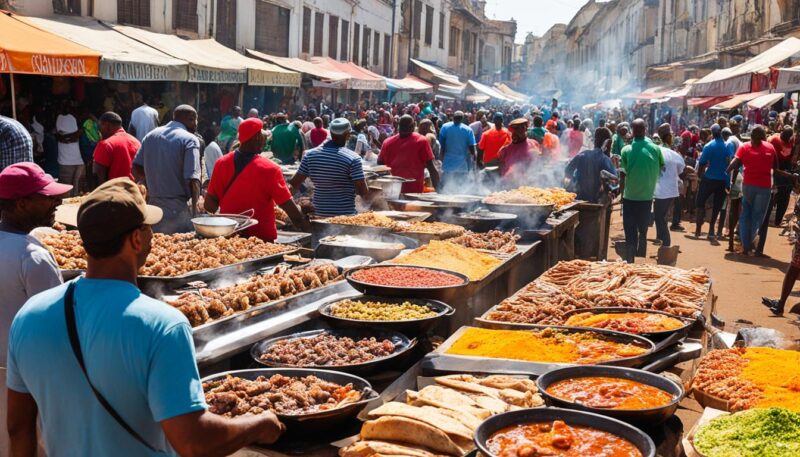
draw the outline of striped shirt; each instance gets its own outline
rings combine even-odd
[[[355,182],[365,180],[361,159],[356,153],[344,147],[337,147],[332,141],[328,141],[316,148],[306,151],[302,159],[298,172],[311,179],[315,187],[314,191],[313,200],[316,215],[325,217],[341,215],[351,215],[356,213],[355,204],[355,197],[356,193]]]
[[[33,162],[33,145],[31,136],[24,126],[14,119],[3,116],[0,116],[0,171],[8,166],[16,163],[25,162]]]

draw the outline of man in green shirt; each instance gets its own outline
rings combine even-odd
[[[536,115],[533,119],[533,127],[529,129],[528,128],[527,137],[535,140],[541,144],[542,143],[547,132],[543,126],[544,125],[542,116]]]
[[[620,185],[623,189],[623,225],[625,237],[625,260],[629,263],[633,263],[635,256],[646,257],[646,236],[650,218],[655,189],[660,173],[665,164],[661,149],[646,137],[646,122],[641,119],[636,119],[631,125],[634,139],[631,144],[622,148],[620,165],[621,179]]]
[[[280,160],[282,164],[294,164],[303,148],[303,140],[299,130],[291,123],[288,123],[285,114],[278,114],[275,119],[276,125],[271,131],[272,135],[271,151],[276,158]]]
[[[620,156],[625,145],[625,138],[628,133],[628,127],[627,123],[622,123],[616,128],[616,132],[613,136],[611,152],[612,156]]]

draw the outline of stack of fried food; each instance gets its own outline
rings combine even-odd
[[[255,237],[246,238],[238,237],[205,239],[196,237],[194,233],[188,233],[169,235],[157,233],[153,235],[151,252],[139,272],[139,275],[169,277],[179,276],[190,272],[215,268],[240,262],[290,251],[293,247],[265,242]],[[43,237],[42,242],[53,254],[60,269],[86,269],[86,255],[78,231],[66,231]]]
[[[422,233],[438,235],[443,238],[455,237],[464,234],[466,230],[461,226],[439,222],[418,222],[396,221],[386,216],[372,212],[366,212],[360,214],[349,216],[339,216],[323,219],[323,222],[334,224],[354,225],[367,226],[388,229],[394,232],[401,233]]]
[[[542,188],[523,186],[513,190],[496,192],[485,198],[484,202],[491,204],[533,204],[537,205],[554,204],[556,209],[574,202],[577,196],[575,193],[568,192],[562,188]]]
[[[399,456],[427,457],[444,456],[462,456],[474,448],[473,437],[475,430],[482,421],[493,415],[514,410],[542,406],[544,403],[534,382],[526,378],[519,378],[503,375],[498,375],[481,378],[466,374],[435,377],[435,383],[420,390],[406,392],[406,403],[389,402],[369,412],[371,419],[363,424],[359,441],[339,450],[340,457],[366,457]]]
[[[706,269],[698,268],[687,270],[666,266],[639,264],[629,264],[621,262],[591,262],[576,260],[560,263],[488,312],[484,317],[493,321],[555,325],[564,324],[564,314],[570,310],[600,307],[629,307],[661,310],[677,316],[692,317],[697,315],[703,308],[709,289],[709,277]]]
[[[497,230],[492,230],[485,233],[476,233],[469,231],[459,237],[448,240],[450,242],[474,249],[488,250],[500,253],[511,254],[515,253],[517,249],[517,241],[521,237],[513,232],[505,232]]]
[[[193,327],[246,310],[256,305],[291,296],[304,291],[317,288],[342,278],[335,264],[328,262],[322,262],[297,269],[292,269],[285,266],[278,267],[273,273],[252,276],[244,282],[215,290],[204,288],[196,292],[186,292],[168,303],[182,312]]]
[[[367,212],[349,216],[337,216],[325,219],[323,221],[331,224],[358,225],[375,227],[395,230],[398,223],[389,217],[371,212]]]

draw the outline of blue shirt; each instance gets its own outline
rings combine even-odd
[[[463,123],[456,124],[452,122],[448,122],[442,126],[439,137],[441,147],[445,154],[442,166],[443,172],[468,172],[471,168],[471,160],[469,157],[469,147],[476,145],[475,135],[472,129]]]
[[[179,199],[185,202],[191,197],[191,193],[188,181],[192,179],[200,180],[199,141],[197,137],[186,129],[182,122],[172,121],[164,126],[156,128],[146,135],[132,164],[144,167],[148,194],[151,198],[162,199]]]
[[[704,146],[702,153],[699,159],[699,166],[708,164],[702,178],[712,180],[729,182],[729,178],[727,170],[729,163],[735,152],[731,144],[727,144],[722,138],[713,140]]]
[[[601,176],[601,171],[605,170],[617,177],[617,171],[608,157],[599,149],[585,150],[576,155],[568,164],[565,173],[576,182],[577,194],[577,199],[586,201],[592,203],[598,203],[602,183]]]
[[[356,189],[355,182],[365,180],[361,158],[354,152],[344,147],[339,148],[331,141],[326,141],[321,145],[306,152],[302,158],[298,173],[310,178],[314,185],[313,203],[316,215],[326,217],[341,215],[351,215],[356,213],[355,204]]]
[[[0,171],[12,164],[23,162],[33,162],[33,145],[31,135],[24,126],[14,119],[3,116],[0,116]]]
[[[186,318],[175,308],[144,295],[131,283],[113,280],[82,279],[76,279],[74,301],[78,334],[88,374],[94,385],[129,425],[151,445],[171,455],[177,455],[167,441],[159,422],[170,418],[206,409],[204,396],[196,364],[191,328]],[[99,403],[90,388],[71,349],[64,314],[65,284],[35,295],[23,307],[14,319],[9,336],[7,383],[9,389],[32,395],[39,408],[46,451],[49,457],[70,456],[158,456],[128,434]]]

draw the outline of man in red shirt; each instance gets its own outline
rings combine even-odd
[[[388,166],[392,169],[392,175],[415,180],[411,182],[407,182],[402,185],[401,192],[406,193],[421,193],[424,189],[424,169],[428,169],[434,188],[439,188],[439,174],[433,162],[434,158],[430,144],[426,137],[414,132],[415,126],[414,118],[409,115],[405,115],[400,118],[398,130],[399,133],[387,139],[383,143],[377,162]]]
[[[127,133],[122,127],[122,119],[118,114],[110,111],[103,114],[100,118],[100,131],[102,138],[95,147],[93,155],[93,173],[98,177],[98,185],[115,178],[124,177],[134,180],[132,173],[132,162],[141,146],[137,138]]]
[[[314,128],[309,131],[309,137],[311,141],[312,147],[317,147],[329,138],[330,136],[327,130],[323,126],[323,122],[321,117],[317,117],[313,119]]]
[[[500,149],[511,142],[511,133],[504,127],[503,122],[504,117],[502,113],[498,112],[493,115],[494,127],[484,132],[481,136],[478,147],[482,153],[479,157],[479,162],[487,165],[494,164],[498,159]]]
[[[512,142],[502,147],[499,153],[500,169],[501,175],[504,181],[509,184],[525,184],[525,180],[531,165],[541,154],[536,141],[527,138],[528,121],[524,118],[519,118],[512,121],[509,125],[512,137]]]
[[[223,155],[215,164],[203,207],[210,213],[215,213],[218,209],[224,214],[238,214],[252,209],[254,213],[253,217],[259,223],[245,231],[245,236],[253,236],[272,243],[277,237],[274,208],[276,204],[287,213],[295,227],[303,231],[310,231],[310,225],[293,200],[280,168],[273,162],[260,155],[266,143],[267,134],[263,129],[263,122],[256,118],[250,118],[241,122],[238,129],[239,148],[232,153]]]

